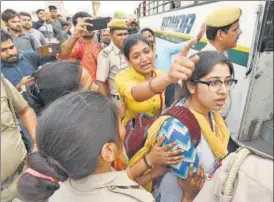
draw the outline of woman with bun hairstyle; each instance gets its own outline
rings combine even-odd
[[[29,105],[33,108],[38,116],[39,116],[44,108],[57,99],[71,92],[81,90],[88,90],[97,91],[98,88],[96,84],[92,82],[92,79],[88,72],[76,62],[64,61],[57,61],[50,63],[45,64],[34,74],[34,85],[31,85],[26,88],[26,92],[23,93],[24,98],[28,101]]]
[[[89,91],[82,91],[80,92],[73,92],[60,98],[47,107],[39,118],[36,134],[37,144],[38,151],[30,154],[27,159],[27,163],[29,167],[19,180],[18,185],[19,197],[25,202],[79,202],[102,201],[137,202],[149,202],[154,200],[151,194],[143,189],[138,183],[132,180],[130,170],[113,171],[112,164],[122,150],[123,141],[125,134],[125,130],[122,124],[120,115],[116,105],[109,99],[97,93]]]

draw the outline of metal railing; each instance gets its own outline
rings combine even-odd
[[[217,2],[221,0],[202,1],[197,0],[189,1],[177,1],[179,0],[171,1],[157,1],[153,0],[155,1],[143,1],[143,2],[139,4],[138,8],[136,10],[137,18],[145,17],[158,14],[161,13],[171,11],[178,9],[180,9],[187,8],[199,5],[207,4]]]

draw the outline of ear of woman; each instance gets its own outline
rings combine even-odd
[[[188,81],[189,82],[186,82],[187,87],[189,92],[191,93],[189,94],[194,94],[195,92],[195,88],[193,84],[192,83]]]
[[[105,143],[102,148],[101,152],[101,156],[103,160],[110,163],[114,161],[116,158],[118,154],[118,149],[116,144],[114,143]]]

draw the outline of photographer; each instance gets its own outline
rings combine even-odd
[[[84,21],[93,17],[85,12],[77,12],[72,18],[72,22],[75,27],[71,37],[61,45],[61,49],[60,54],[56,57],[59,59],[67,60],[65,59],[76,60],[76,59],[80,60],[80,65],[84,67],[89,73],[94,81],[96,81],[97,62],[97,58],[100,52],[103,48],[101,44],[94,40],[94,32],[86,30],[92,26]]]

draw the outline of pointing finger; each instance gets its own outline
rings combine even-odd
[[[197,39],[195,38],[191,40],[190,40],[181,52],[182,53],[179,55],[184,56],[186,57],[188,54],[192,46],[196,44],[197,43]]]
[[[195,63],[193,64],[197,64],[199,60],[199,56],[197,55],[195,55],[192,57],[188,59],[191,60],[193,62]]]

